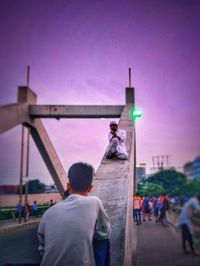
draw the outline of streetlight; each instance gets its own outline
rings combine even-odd
[[[134,121],[133,125],[134,137],[134,178],[133,176],[134,180],[134,190],[133,193],[134,191],[134,195],[137,189],[136,186],[137,182],[136,184],[136,121],[137,119],[142,117],[142,112],[133,108],[131,112],[131,116]]]
[[[137,118],[141,118],[142,116],[142,112],[138,110],[133,109],[132,112],[132,117],[135,121]]]

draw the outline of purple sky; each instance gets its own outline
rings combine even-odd
[[[137,122],[137,163],[146,162],[149,169],[152,165],[152,156],[170,154],[171,158],[171,165],[180,166],[200,154],[200,106],[200,51],[200,0],[175,0],[171,1],[153,0],[115,0],[111,1],[77,0],[47,0],[36,1],[16,0],[0,0],[0,34],[1,38],[0,51],[0,105],[16,102],[18,85],[24,85],[26,80],[26,67],[29,63],[31,67],[31,76],[30,87],[38,94],[38,104],[125,104],[125,88],[128,84],[128,67],[132,67],[133,75],[133,83],[136,90],[136,106],[143,111],[143,118]],[[73,162],[81,160],[89,162],[97,168],[107,145],[108,121],[100,119],[96,120],[69,120],[43,120],[46,128],[61,160],[66,170]],[[1,151],[0,156],[0,183],[17,183],[19,178],[20,134],[20,125],[0,136]],[[33,142],[31,142],[30,178],[39,178],[48,184],[52,181]]]

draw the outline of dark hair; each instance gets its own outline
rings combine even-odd
[[[72,189],[73,190],[79,192],[83,192],[87,190],[92,183],[93,179],[94,171],[93,167],[91,165],[84,163],[80,162],[74,164],[69,168],[68,173],[69,182]]]
[[[70,194],[70,193],[68,189],[66,189],[64,193],[64,198],[66,199]]]

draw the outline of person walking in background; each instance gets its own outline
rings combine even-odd
[[[21,211],[21,216],[22,214],[23,208],[22,204],[19,203],[21,202],[18,202],[15,209],[15,217],[18,218],[19,218],[19,214]]]
[[[51,198],[49,205],[49,207],[51,207],[55,204]]]
[[[27,202],[24,207],[25,209],[25,221],[28,221],[29,219],[30,212],[31,208],[29,204],[29,202]]]
[[[119,159],[124,160],[128,159],[128,156],[125,145],[126,135],[126,131],[124,130],[120,130],[118,129],[118,125],[115,121],[111,121],[110,124],[110,132],[108,136],[109,144],[109,145],[106,151],[106,158],[109,159]]]
[[[196,196],[196,198],[198,201],[198,207],[196,206],[191,206],[191,216],[190,214],[192,225],[193,234],[194,244],[195,254],[193,255],[197,255],[200,256],[200,194]]]
[[[33,213],[34,216],[37,217],[38,217],[38,208],[37,201],[34,201],[34,202],[31,207],[31,209]]]
[[[159,212],[159,199],[156,197],[154,197],[153,200],[153,214],[156,219],[158,218]]]
[[[142,204],[143,216],[143,222],[147,221],[145,219],[147,214],[148,216],[149,221],[151,221],[150,210],[149,199],[147,195],[145,195],[145,199],[144,197]]]
[[[142,206],[142,201],[141,196],[140,198],[138,191],[135,196],[133,198],[133,214],[134,220],[136,223],[136,225],[140,225],[141,223],[141,212],[140,214]]]
[[[38,229],[39,249],[42,256],[41,266],[46,265],[59,265],[82,266],[90,265],[91,266],[110,266],[109,245],[109,239],[111,232],[110,222],[100,199],[94,196],[88,196],[88,194],[92,189],[92,184],[94,172],[93,167],[90,165],[80,162],[72,165],[68,172],[69,183],[67,183],[67,188],[70,194],[67,198],[48,209],[43,216]]]
[[[151,197],[150,196],[149,201],[150,215],[152,215],[153,209],[153,198]]]
[[[198,197],[194,197],[189,200],[189,201],[185,203],[183,207],[177,223],[176,226],[177,229],[181,228],[182,238],[182,244],[183,252],[186,254],[190,252],[186,249],[186,242],[189,242],[189,244],[191,251],[193,255],[198,255],[194,248],[193,237],[195,237],[195,232],[196,224],[198,229],[197,231],[200,230],[199,226],[198,226],[194,220],[195,220],[195,213],[200,215],[200,195],[196,196]],[[198,237],[198,233],[197,232],[197,237],[194,241],[198,244]],[[197,246],[198,249],[198,245]]]
[[[169,201],[167,193],[164,193],[161,199],[160,206],[160,213],[159,217],[156,221],[157,224],[158,222],[161,223],[161,224],[166,226],[167,225],[164,221],[165,218],[166,220],[166,212],[169,208]]]

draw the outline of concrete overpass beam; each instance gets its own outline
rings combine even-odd
[[[106,106],[78,105],[31,105],[30,108],[30,116],[33,118],[111,118],[116,117],[116,118],[120,117],[122,111],[124,106],[120,105],[118,106]]]

